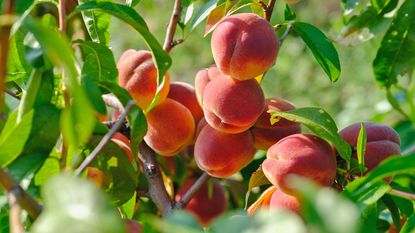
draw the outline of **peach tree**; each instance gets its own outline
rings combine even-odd
[[[0,0],[0,194],[0,232],[103,232],[318,232],[335,233],[386,232],[415,233],[415,138],[415,113],[413,71],[415,67],[415,0],[343,0],[338,3],[344,10],[341,29],[334,40],[311,22],[304,22],[294,13],[308,1],[288,0],[175,0],[163,38],[159,38],[147,23],[158,18],[157,14],[147,18],[138,13],[140,0]],[[399,116],[396,124],[362,121],[339,130],[334,118],[322,106],[300,107],[281,96],[266,96],[263,91],[264,79],[279,82],[267,72],[272,68],[278,72],[278,56],[290,56],[282,51],[287,42],[305,44],[332,85],[341,77],[341,63],[336,47],[363,43],[369,40],[377,42],[377,52],[371,66],[378,86],[369,91],[384,91],[389,104]],[[211,40],[211,66],[198,68],[192,83],[174,82],[169,71],[176,58],[169,52],[187,41],[188,36],[203,27],[205,35],[200,40]],[[110,36],[135,37],[146,45],[118,52],[123,55],[115,58]],[[135,30],[136,34],[111,35],[110,26],[114,18]],[[299,38],[294,41],[285,41],[287,37]],[[324,100],[324,93],[315,93]],[[198,53],[188,60],[198,59]],[[291,66],[299,68],[293,59]]]

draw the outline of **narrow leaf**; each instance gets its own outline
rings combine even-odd
[[[224,3],[222,4],[221,4],[211,11],[207,19],[204,36],[208,35],[211,31],[213,31],[215,27],[224,16],[225,18],[226,12],[225,3]]]
[[[110,15],[105,14],[101,12],[85,11],[86,12],[82,12],[82,16],[85,23],[86,28],[92,40],[96,43],[100,43],[104,45],[108,45],[110,37],[109,33],[110,19]],[[103,2],[103,0],[84,0],[79,0],[79,4],[83,4],[85,3],[94,1],[95,2]],[[105,1],[111,1],[109,0],[104,0]]]
[[[375,77],[379,84],[388,87],[397,82],[397,76],[406,74],[412,70],[415,66],[415,1],[407,0],[400,8],[393,20],[381,43],[381,46],[378,51],[375,59],[373,62],[373,66]]]
[[[330,40],[317,28],[307,23],[300,22],[296,22],[292,25],[294,30],[298,33],[307,45],[311,50],[314,56],[329,78],[332,82],[336,82],[340,75],[341,70],[339,58],[337,51]]]
[[[365,167],[364,154],[365,156],[367,138],[366,133],[366,129],[363,123],[361,123],[361,125],[357,141],[357,155],[360,172],[363,177],[365,171]]]

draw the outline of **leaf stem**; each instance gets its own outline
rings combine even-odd
[[[104,136],[97,146],[94,149],[91,153],[82,163],[75,172],[75,175],[80,175],[90,164],[101,151],[109,142],[113,136],[118,130],[121,126],[123,124],[124,120],[131,109],[135,104],[134,100],[130,100],[127,104],[124,111],[108,133]]]
[[[207,173],[203,173],[196,181],[187,191],[182,197],[179,201],[176,202],[174,208],[177,209],[181,209],[185,207],[189,202],[191,199],[202,186],[204,184],[205,184],[210,177]]]
[[[66,12],[66,7],[65,2],[68,0],[59,0],[59,30],[64,33],[66,33],[66,26],[65,22]]]
[[[29,195],[9,173],[4,170],[5,169],[0,168],[0,183],[9,194],[9,195],[13,195],[19,205],[20,206],[25,210],[26,210],[29,215],[32,219],[36,219],[39,215],[41,213],[42,207],[34,198]]]
[[[178,22],[179,22],[182,9],[182,0],[175,0],[175,2],[173,10],[168,26],[164,43],[163,48],[166,52],[170,52],[174,46],[181,43],[182,42],[176,41],[175,43],[174,38],[174,36]]]
[[[289,24],[288,23],[287,28],[284,32],[280,38],[280,46],[281,46],[284,40],[285,40],[292,28],[292,26],[293,25]]]
[[[17,202],[17,200],[13,193],[9,193],[8,197],[9,201],[10,210],[9,215],[9,222],[10,232],[13,233],[24,233],[24,231],[20,218],[20,213],[21,209]]]

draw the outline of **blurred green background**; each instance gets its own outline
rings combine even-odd
[[[377,121],[391,126],[401,118],[394,110],[391,114],[391,107],[386,98],[385,92],[377,86],[372,69],[372,62],[380,45],[381,37],[364,42],[354,43],[351,47],[340,42],[339,35],[342,28],[343,11],[341,1],[303,0],[292,6],[297,15],[296,20],[312,24],[322,30],[333,42],[339,53],[342,70],[340,79],[335,83],[331,83],[302,40],[292,31],[281,47],[277,62],[266,75],[262,85],[266,97],[281,97],[289,100],[298,107],[315,106],[321,107],[331,114],[340,129],[354,122],[363,121]],[[185,39],[184,43],[174,48],[171,53],[173,64],[169,72],[173,81],[183,81],[194,85],[194,77],[198,70],[205,68],[214,63],[210,48],[210,35],[203,37],[205,21],[196,30],[184,38],[182,30],[178,28],[176,34],[177,39]],[[165,32],[173,6],[174,1],[156,0],[142,0],[135,8],[147,22],[151,32],[155,34],[161,44],[163,43]],[[139,35],[127,25],[113,18],[111,26],[111,44],[116,60],[127,49],[147,49]],[[271,22],[273,25],[283,22],[285,2],[278,0]],[[194,15],[206,1],[196,1],[194,9]]]

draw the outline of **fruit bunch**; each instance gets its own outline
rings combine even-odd
[[[293,174],[307,178],[322,186],[331,186],[336,178],[337,162],[336,150],[331,144],[315,135],[301,133],[301,128],[298,123],[282,119],[271,125],[269,110],[288,111],[296,108],[289,101],[275,97],[265,99],[264,94],[256,77],[261,76],[275,63],[279,49],[280,43],[272,26],[264,19],[253,13],[241,13],[226,17],[217,24],[213,32],[211,43],[212,52],[215,64],[208,68],[200,70],[195,76],[195,88],[188,84],[180,82],[169,83],[169,76],[167,72],[155,107],[145,113],[148,124],[148,131],[143,140],[159,155],[167,157],[173,156],[187,148],[194,146],[194,160],[199,168],[215,178],[225,178],[233,175],[250,163],[257,149],[267,150],[267,157],[262,164],[262,170],[272,185],[247,212],[252,214],[258,206],[283,208],[299,213],[301,203],[288,178]],[[153,100],[157,89],[157,71],[149,51],[128,50],[120,58],[117,65],[119,72],[119,84],[128,91],[141,109],[146,110]],[[365,162],[368,170],[372,169],[388,156],[399,153],[399,138],[396,132],[387,126],[370,123],[365,123],[367,131],[367,144]],[[213,181],[213,197],[208,195],[208,188],[203,186],[186,208],[196,216],[203,225],[207,224],[226,209],[226,199],[223,189],[218,182]],[[356,124],[342,130],[340,134],[352,147],[356,147],[360,124]],[[190,177],[176,195],[177,200],[194,182],[194,178]]]

